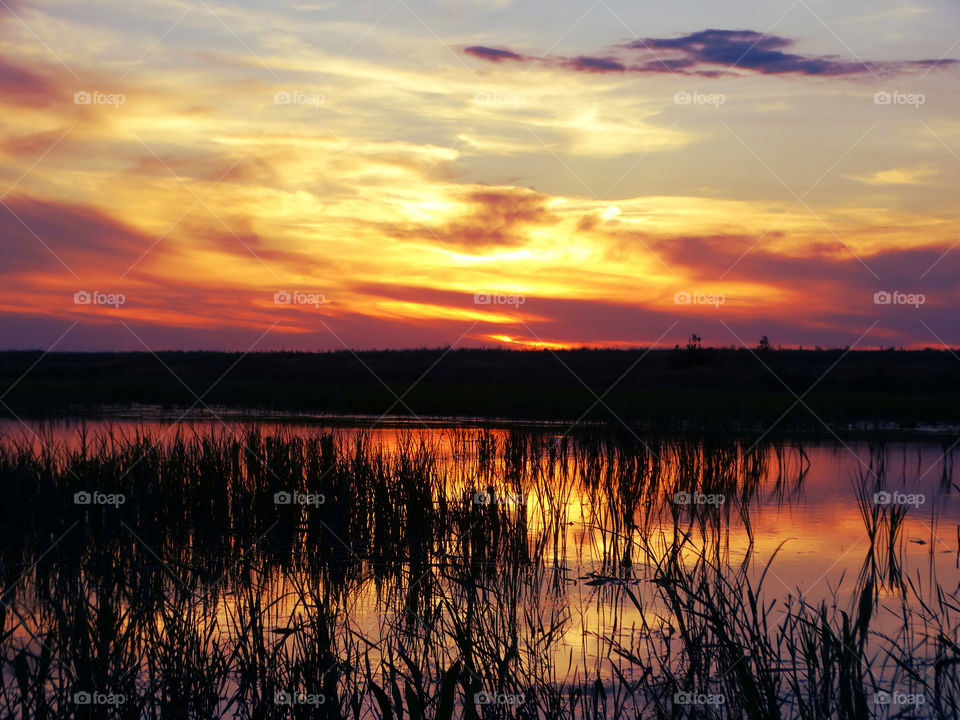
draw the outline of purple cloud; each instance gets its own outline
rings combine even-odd
[[[794,40],[774,35],[768,35],[748,30],[728,30],[709,29],[675,38],[644,38],[629,43],[624,47],[659,57],[663,50],[668,54],[667,62],[678,62],[684,67],[718,66],[730,69],[740,68],[766,74],[780,74],[793,73],[812,76],[833,76],[857,74],[868,72],[900,72],[914,68],[925,68],[938,62],[933,60],[868,62],[838,58],[834,56],[807,56],[784,51],[796,44]],[[943,64],[954,64],[956,60],[944,60]]]
[[[734,70],[770,75],[786,74],[831,77],[865,74],[892,75],[941,66],[954,66],[960,61],[953,59],[930,59],[899,61],[864,61],[828,55],[805,55],[788,51],[796,44],[796,40],[749,30],[729,30],[708,29],[673,38],[641,38],[604,52],[603,56],[580,56],[573,58],[558,56],[538,58],[546,66],[591,73],[626,72],[641,74],[666,73],[715,77]],[[496,62],[531,60],[535,58],[508,49],[474,46],[464,49],[468,53],[484,60]]]
[[[623,63],[606,58],[600,58],[580,56],[571,60],[567,61],[566,66],[577,71],[588,72],[623,72],[628,69]]]
[[[516,61],[523,60],[524,56],[508,50],[479,46],[471,46],[464,49],[465,53],[493,62],[500,62],[506,60],[514,60]]]
[[[0,91],[5,103],[26,107],[45,107],[54,101],[61,90],[56,83],[49,78],[27,69],[0,60]],[[2,5],[0,5],[0,12],[2,12]]]

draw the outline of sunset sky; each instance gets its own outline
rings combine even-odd
[[[782,346],[960,346],[960,230],[960,6],[945,0],[835,3],[824,0],[641,3],[624,0],[343,0],[0,1],[0,348],[79,350],[400,348],[426,346],[672,346],[696,331],[708,345],[754,345],[762,334]]]

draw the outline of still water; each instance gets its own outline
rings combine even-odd
[[[42,658],[44,644],[58,647],[62,669],[48,671],[48,683],[109,685],[116,670],[96,671],[97,657],[56,635],[70,625],[61,616],[82,598],[94,624],[107,598],[115,603],[115,632],[99,660],[125,661],[125,699],[145,715],[158,701],[157,658],[136,643],[148,637],[169,651],[193,636],[197,679],[211,698],[203,711],[218,717],[256,717],[254,698],[286,691],[323,717],[385,715],[381,687],[390,706],[417,705],[401,688],[422,685],[429,716],[443,711],[442,677],[453,668],[464,690],[453,701],[459,712],[491,716],[576,716],[597,714],[601,692],[606,716],[646,717],[686,696],[662,689],[692,691],[706,717],[750,712],[736,697],[735,664],[774,676],[780,707],[795,709],[819,681],[798,667],[784,627],[801,637],[821,612],[859,656],[870,716],[887,717],[905,710],[882,702],[883,693],[901,700],[918,716],[935,716],[932,697],[918,707],[918,692],[943,685],[936,677],[956,622],[930,610],[960,584],[960,505],[950,442],[809,442],[804,440],[651,438],[599,430],[570,435],[557,428],[400,427],[266,421],[127,419],[0,423],[6,484],[30,475],[63,489],[34,535],[6,510],[8,596],[18,621],[7,621],[6,660],[21,650]],[[747,604],[757,596],[772,640],[758,650]],[[902,664],[891,660],[891,645],[906,653],[924,679],[905,683]],[[275,703],[259,716],[297,716],[298,706]],[[725,644],[722,652],[688,636],[701,620],[703,637]],[[15,673],[4,670],[7,700],[20,697]],[[684,687],[695,663],[712,667],[705,678]],[[206,632],[200,640],[177,625],[183,616]],[[859,638],[843,621],[867,614]],[[742,599],[709,598],[720,587]],[[130,634],[131,647],[120,648],[122,631]],[[123,588],[147,581],[150,591]],[[730,643],[743,650],[728,660]],[[925,633],[947,639],[931,645]]]

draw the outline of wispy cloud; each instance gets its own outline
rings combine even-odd
[[[866,175],[851,176],[854,180],[873,185],[921,185],[926,183],[931,176],[936,174],[935,168],[925,167],[911,167],[895,168],[879,171]]]

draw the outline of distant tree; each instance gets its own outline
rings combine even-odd
[[[687,342],[687,350],[691,352],[697,351],[701,349],[702,338],[693,332]]]
[[[763,335],[758,343],[757,350],[762,352],[766,352],[772,350],[772,346],[767,335]]]

